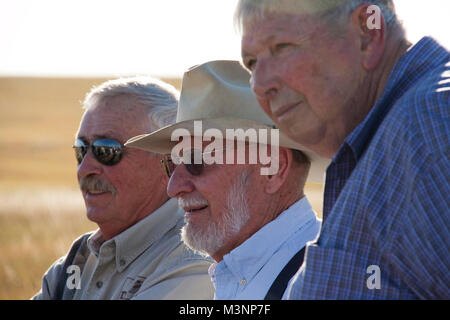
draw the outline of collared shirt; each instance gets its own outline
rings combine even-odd
[[[307,199],[303,197],[282,213],[274,220],[267,224],[239,246],[224,256],[222,262],[211,265],[209,272],[215,286],[215,299],[220,300],[226,299],[231,300],[235,299],[242,300],[260,300],[264,298],[275,279],[292,257],[305,246],[306,242],[314,240],[320,231],[320,223]]]
[[[410,49],[396,64],[389,78],[384,92],[366,118],[347,138],[327,169],[323,216],[324,222],[321,235],[315,243],[308,246],[305,255],[305,262],[293,280],[288,294],[290,299],[450,299],[449,204],[450,196],[450,127],[450,53],[427,36]]]
[[[180,229],[184,223],[183,218],[183,212],[178,206],[176,200],[171,199],[145,218],[113,238],[105,241],[99,229],[89,237],[87,242],[77,255],[74,260],[82,269],[80,287],[70,296],[70,291],[65,290],[63,299],[208,299],[213,299],[213,287],[207,271],[212,261],[196,254],[185,246],[180,239]],[[34,299],[47,299],[51,298],[58,282],[61,266],[64,261],[63,257],[49,269],[44,277],[42,290]]]

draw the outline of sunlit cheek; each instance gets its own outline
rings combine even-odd
[[[302,54],[296,55],[291,55],[289,59],[283,64],[283,69],[279,72],[284,75],[285,80],[289,83],[296,83],[301,84],[305,79],[309,79],[317,76],[319,72],[319,68],[312,58],[308,55]]]

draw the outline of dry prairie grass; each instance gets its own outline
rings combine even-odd
[[[83,233],[95,229],[96,225],[88,221],[84,216],[84,210],[82,200],[77,190],[56,190],[33,190],[10,193],[4,192],[0,197],[1,206],[0,211],[0,254],[2,262],[0,270],[0,299],[28,299],[40,289],[42,276],[51,264],[55,260],[66,253],[74,239]]]
[[[81,196],[77,188],[75,162],[71,145],[82,114],[81,101],[92,86],[99,84],[107,79],[61,79],[21,78],[0,78],[0,231],[0,258],[2,262],[0,269],[0,299],[28,299],[40,289],[42,276],[51,264],[58,258],[66,253],[73,240],[81,234],[91,230],[96,229],[96,225],[87,220]],[[322,185],[308,184],[306,193],[316,211],[321,217],[322,205]],[[176,87],[180,88],[180,79],[165,79]]]

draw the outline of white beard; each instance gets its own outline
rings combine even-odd
[[[227,197],[227,210],[223,213],[221,223],[214,221],[205,228],[199,228],[187,222],[181,231],[182,240],[188,247],[197,252],[204,255],[212,255],[221,249],[225,245],[226,241],[230,240],[239,233],[242,228],[248,221],[250,217],[246,196],[246,192],[250,170],[246,170],[239,175],[231,187]]]

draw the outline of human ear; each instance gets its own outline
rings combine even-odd
[[[289,149],[280,147],[278,154],[278,159],[272,159],[276,161],[278,160],[278,170],[275,174],[264,176],[265,181],[265,185],[264,190],[266,193],[271,194],[276,193],[281,187],[284,183],[288,177],[289,172],[292,165],[293,158],[292,153]]]
[[[359,35],[360,47],[362,58],[362,65],[365,70],[370,71],[374,70],[379,65],[385,49],[386,41],[386,26],[384,18],[379,7],[374,5],[364,4],[355,9],[352,13],[351,16],[352,25],[357,29]]]

